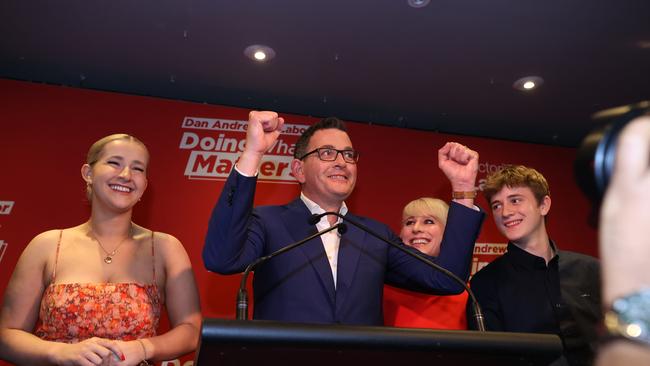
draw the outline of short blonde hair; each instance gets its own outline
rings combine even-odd
[[[444,227],[446,224],[449,207],[447,203],[440,199],[428,197],[421,197],[410,202],[403,208],[402,219],[413,216],[421,216],[425,215],[432,216]]]

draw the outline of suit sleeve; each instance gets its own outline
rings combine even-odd
[[[474,245],[480,231],[484,216],[483,211],[477,211],[456,203],[451,202],[439,256],[432,261],[450,271],[462,280],[466,282],[469,276]],[[389,262],[386,282],[393,285],[421,292],[436,294],[458,294],[464,291],[464,287],[443,273],[436,270],[393,247],[389,248],[388,262]],[[400,241],[393,233],[392,237]]]
[[[206,269],[222,274],[230,274],[242,272],[249,263],[260,257],[263,250],[263,226],[253,209],[253,202],[257,180],[257,177],[245,177],[233,169],[227,180],[210,217],[202,255]]]

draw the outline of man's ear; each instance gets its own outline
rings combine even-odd
[[[85,183],[91,183],[92,181],[92,167],[88,164],[83,164],[81,168],[81,175],[83,180],[87,182]]]
[[[305,176],[303,171],[304,163],[302,160],[297,159],[293,159],[291,162],[291,170],[292,174],[297,181],[301,184],[305,182]]]
[[[545,195],[542,200],[542,201],[540,205],[541,212],[543,216],[546,216],[550,210],[551,206],[551,200],[550,196],[546,195]]]

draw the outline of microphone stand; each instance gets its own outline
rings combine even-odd
[[[466,290],[470,297],[472,302],[472,308],[477,327],[479,331],[486,331],[483,315],[479,304],[474,294],[466,283],[453,273],[428,259],[418,252],[411,251],[402,245],[393,242],[383,237],[364,225],[337,212],[323,212],[325,213],[311,215],[310,223],[314,223],[319,221],[321,217],[328,215],[334,215],[351,224],[359,228],[365,232],[401,251],[411,256],[445,274],[461,285]]]
[[[249,273],[259,266],[259,265],[276,256],[286,252],[324,234],[333,230],[338,229],[342,235],[348,229],[344,223],[339,223],[328,228],[313,234],[297,242],[288,245],[268,255],[259,258],[248,265],[243,273],[240,284],[237,296],[236,311],[236,320],[248,320],[248,294],[246,287],[247,280]]]

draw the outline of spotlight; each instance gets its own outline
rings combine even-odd
[[[257,45],[252,45],[245,48],[244,53],[248,58],[257,62],[266,62],[274,58],[276,54],[274,50],[268,46],[255,44]]]
[[[513,88],[518,90],[527,92],[537,88],[542,85],[544,81],[541,77],[535,76],[527,76],[516,80],[513,84]]]
[[[415,8],[421,8],[427,6],[430,2],[430,0],[408,0],[408,5]]]

